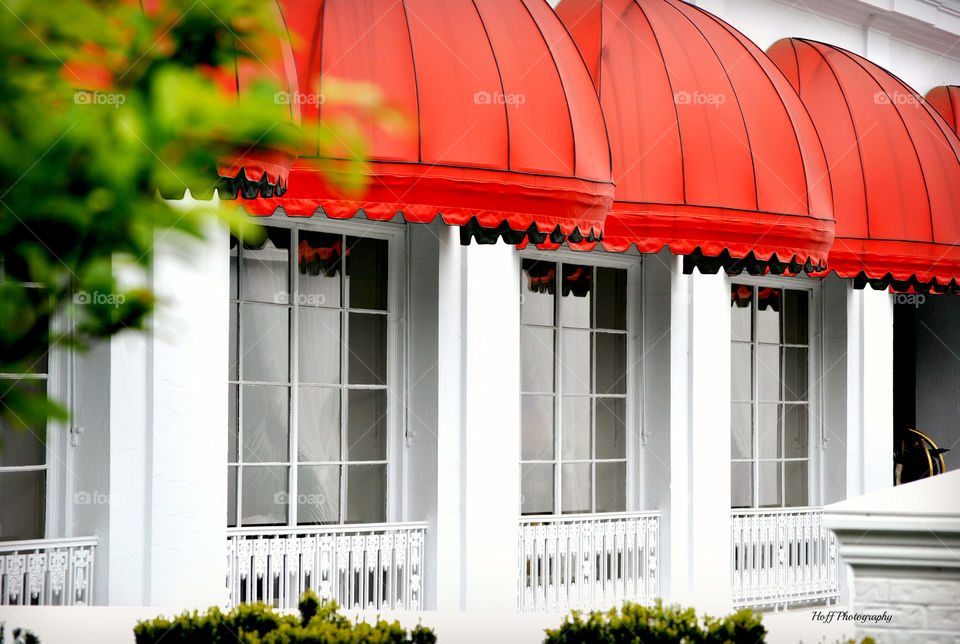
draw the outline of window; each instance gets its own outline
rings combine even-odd
[[[627,468],[627,404],[628,380],[627,357],[627,270],[570,263],[523,259],[521,279],[521,510],[523,514],[614,512],[626,510]]]
[[[805,506],[809,504],[809,473],[810,397],[808,384],[810,357],[810,347],[808,326],[811,292],[742,284],[733,284],[731,295],[732,327],[731,369],[732,507],[739,508]]]
[[[46,426],[22,428],[13,426],[0,416],[0,520],[0,541],[45,538],[45,528],[47,476],[47,447]],[[38,390],[47,393],[50,376],[48,352],[45,348],[39,355],[29,357],[22,361],[24,368],[21,373],[0,373],[0,387],[5,395],[15,390]],[[36,328],[44,328],[42,321]]]
[[[385,522],[387,509],[388,423],[388,241],[294,228],[269,227],[263,244],[255,246],[234,241],[231,249],[228,476],[228,524],[232,526]]]

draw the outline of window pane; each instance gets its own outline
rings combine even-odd
[[[784,292],[784,342],[788,344],[808,344],[808,299],[809,295],[807,291],[788,290]]]
[[[349,363],[348,371],[350,384],[386,384],[386,366],[387,320],[386,315],[349,313]]]
[[[355,465],[347,467],[346,504],[346,521],[352,523],[377,523],[386,521],[386,465]]]
[[[521,464],[521,514],[545,514],[554,512],[554,491],[553,464]]]
[[[808,399],[808,385],[807,381],[808,369],[808,356],[806,348],[783,348],[783,371],[784,375],[783,388],[783,400],[794,401],[804,401]]]
[[[776,401],[780,399],[780,380],[781,376],[780,365],[780,350],[779,346],[759,345],[756,347],[757,357],[757,374],[758,398],[762,401]]]
[[[782,339],[780,334],[781,328],[780,315],[782,290],[764,287],[758,287],[757,294],[757,342],[779,343]]]
[[[277,386],[244,385],[242,389],[242,432],[243,458],[244,462],[279,462],[288,460],[288,424],[289,416],[288,412],[289,396],[287,387]]]
[[[732,459],[752,458],[753,452],[752,404],[748,403],[733,403],[731,417],[731,455]]]
[[[289,230],[274,228],[267,228],[268,237],[260,249],[253,249],[245,246],[242,255],[242,299],[283,304],[289,302]]]
[[[758,440],[759,458],[779,458],[781,453],[780,442],[781,438],[780,423],[780,414],[781,406],[777,404],[762,403],[757,405],[758,423],[757,429],[758,433]]]
[[[302,306],[337,307],[341,305],[341,275],[342,239],[341,235],[299,230],[298,257],[298,292],[297,303]]]
[[[520,291],[521,295],[521,320],[522,324],[554,325],[554,303],[556,264],[549,262],[540,262],[528,259],[523,259]]]
[[[522,417],[521,460],[548,460],[554,458],[554,400],[552,396],[540,396],[522,395]]]
[[[0,416],[0,466],[12,466],[41,465],[46,464],[45,428],[15,428]],[[0,387],[4,388],[8,387],[6,382],[0,381]]]
[[[332,388],[312,387],[301,387],[299,391],[299,425],[297,434],[298,446],[298,459],[303,462],[340,461],[341,423],[340,390]]]
[[[561,436],[561,453],[564,460],[590,459],[591,433],[591,399],[587,397],[564,397],[561,402],[562,415]]]
[[[759,507],[779,507],[781,504],[781,463],[761,461],[758,464]]]
[[[752,362],[752,345],[745,343],[734,342],[731,346],[731,378],[732,400],[749,401],[753,399]]]
[[[597,393],[606,394],[626,394],[626,334],[596,333],[596,341],[597,362],[596,367]]]
[[[230,260],[229,273],[229,299],[238,299],[238,241],[235,237],[231,236],[230,241],[230,249],[229,254]]]
[[[806,405],[785,405],[784,422],[785,437],[784,442],[785,458],[806,458],[808,454],[808,421]]]
[[[340,487],[340,466],[299,466],[298,473],[297,521],[299,525],[308,524],[324,524],[339,523],[340,518],[339,509]]]
[[[347,259],[347,277],[349,296],[349,307],[355,309],[367,309],[385,311],[387,307],[388,263],[387,250],[388,244],[387,240],[365,238],[347,237],[348,252]]]
[[[808,464],[806,460],[803,461],[789,461],[784,464],[785,470],[785,505],[788,507],[805,506],[809,505],[808,496]]]
[[[592,300],[592,267],[572,264],[562,264],[562,295],[560,303],[560,322],[562,326],[585,328],[591,328],[592,319],[592,312],[591,308]]]
[[[289,310],[285,307],[257,304],[243,304],[242,309],[242,345],[243,379],[249,381],[288,382],[289,342]]]
[[[560,365],[563,393],[591,393],[591,332],[587,331],[563,329],[562,334],[562,347]]]
[[[244,525],[281,525],[287,523],[288,518],[288,468],[284,466],[253,466],[249,465],[242,468],[242,515],[241,520]]]
[[[229,306],[229,337],[228,360],[228,379],[232,381],[238,380],[239,367],[238,358],[238,310],[239,304],[231,303]]]
[[[622,330],[626,330],[627,310],[627,270],[617,269],[597,267],[595,271],[596,282],[595,286],[596,292],[596,328]]]
[[[238,468],[235,466],[227,466],[227,472],[228,494],[227,521],[227,526],[230,527],[236,526],[237,492],[237,482]]]
[[[44,537],[45,497],[45,471],[34,471],[0,472],[0,541],[27,539],[38,539]]]
[[[596,468],[597,491],[596,512],[621,512],[626,510],[626,465],[623,461],[614,463],[597,463]]]
[[[525,327],[521,327],[521,350],[522,392],[554,392],[554,330],[548,329]]]
[[[752,472],[753,464],[749,462],[735,462],[731,464],[731,504],[733,508],[749,508],[753,507],[753,491]]]
[[[354,461],[386,460],[387,393],[385,389],[375,390],[348,390],[347,460]]]
[[[336,384],[340,383],[341,339],[341,313],[336,310],[321,310],[301,308],[299,312],[299,326],[298,367],[301,383],[317,383]]]
[[[580,463],[576,464],[562,464],[561,469],[561,513],[583,513],[591,511],[592,497],[591,464],[587,463]]]
[[[626,400],[619,398],[607,398],[605,399],[596,399],[596,459],[626,458]]]
[[[734,341],[751,341],[753,290],[751,286],[739,284],[731,284],[731,336]]]
[[[238,462],[238,436],[239,428],[237,423],[238,415],[238,389],[237,385],[228,385],[228,441],[227,462]]]

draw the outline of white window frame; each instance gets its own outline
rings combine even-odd
[[[68,520],[66,514],[72,507],[67,502],[69,477],[66,476],[70,425],[62,420],[48,419],[46,427],[45,462],[44,466],[1,466],[0,471],[4,472],[45,470],[45,494],[44,526],[42,539],[65,537]],[[58,312],[51,317],[47,361],[47,375],[43,379],[47,385],[46,392],[48,398],[66,406],[72,414],[76,408],[73,376],[75,352],[64,346],[58,339],[70,332],[69,315]],[[20,374],[0,374],[0,382],[19,379]],[[40,286],[28,282],[25,286]]]
[[[598,248],[592,251],[577,251],[566,248],[546,250],[532,248],[522,250],[517,254],[518,274],[522,276],[522,259],[548,262],[577,264],[627,270],[627,309],[626,430],[626,468],[625,513],[640,510],[645,502],[642,487],[643,475],[642,450],[644,433],[642,407],[642,358],[644,354],[643,337],[643,257],[628,253],[611,253]],[[554,428],[554,458],[552,463],[554,479],[554,510],[539,516],[562,516],[562,485],[560,475],[562,426],[560,376],[555,375]],[[521,426],[514,452],[519,460],[522,450],[523,430]],[[560,353],[559,334],[553,358],[555,371]],[[522,490],[517,489],[517,515],[523,515],[520,499]],[[589,512],[598,516],[618,513]],[[592,468],[592,483],[595,487],[595,468]],[[522,384],[522,359],[519,380]],[[522,400],[522,385],[517,397]],[[555,326],[559,326],[559,320],[555,319]]]
[[[373,221],[359,215],[349,220],[334,220],[319,214],[310,217],[290,217],[278,211],[269,216],[251,218],[254,222],[263,226],[354,236],[385,240],[388,244],[387,315],[387,375],[386,502],[385,523],[401,521],[404,514],[403,491],[406,451],[404,447],[405,424],[406,352],[405,314],[408,307],[409,290],[406,281],[407,236],[405,223]],[[298,462],[297,453],[299,422],[298,387],[291,382],[288,415],[289,429],[288,460],[288,514],[287,527],[297,527]],[[299,333],[297,306],[291,306],[289,342],[289,367],[291,375],[298,372],[297,337]],[[236,496],[236,524],[228,528],[255,528],[259,526],[242,524],[242,480],[238,469]],[[292,303],[298,301],[298,267],[294,257],[289,263],[290,294]],[[340,495],[340,517],[344,516],[343,482],[341,478]],[[232,294],[227,292],[227,304],[231,304]],[[354,525],[345,522],[330,525]]]
[[[795,507],[816,507],[822,504],[824,479],[822,473],[823,461],[823,397],[822,393],[823,367],[822,279],[803,276],[761,276],[741,275],[727,277],[727,292],[731,290],[733,284],[742,284],[755,287],[766,287],[791,290],[806,290],[810,295],[808,310],[808,368],[807,377],[809,401],[807,418],[808,422],[808,505]],[[757,416],[755,408],[752,413],[753,420],[754,452],[753,462],[758,463],[757,444]],[[753,509],[758,508],[758,476],[753,476]],[[753,405],[758,399],[758,381],[753,377]],[[780,508],[795,506],[776,506]]]

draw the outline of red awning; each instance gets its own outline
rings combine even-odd
[[[288,38],[295,45],[286,67],[278,67],[290,77],[290,103],[296,115],[307,121],[319,121],[321,131],[335,110],[324,104],[323,91],[330,79],[370,82],[379,87],[388,103],[408,115],[413,127],[412,137],[393,136],[364,122],[369,187],[360,197],[348,198],[332,189],[315,165],[316,150],[304,150],[291,170],[288,189],[282,197],[244,202],[247,212],[268,215],[280,207],[290,216],[311,216],[319,209],[329,217],[348,218],[361,211],[370,219],[390,219],[399,213],[409,221],[428,222],[439,216],[448,224],[465,226],[465,236],[492,243],[500,235],[509,243],[563,241],[591,246],[599,236],[613,197],[609,146],[601,109],[580,54],[549,6],[541,0],[392,0],[303,2],[296,0],[279,0]]]
[[[829,267],[842,277],[856,278],[856,284],[900,290],[955,290],[960,276],[960,139],[921,96],[895,76],[864,58],[840,48],[802,39],[783,39],[772,45],[768,52],[800,93],[819,131],[830,166],[837,223],[837,237],[829,255]]]
[[[616,186],[615,202],[605,224],[604,248],[620,251],[635,245],[642,252],[656,252],[666,245],[676,254],[692,254],[702,270],[795,271],[823,266],[834,234],[831,194],[824,154],[811,121],[787,80],[755,44],[723,21],[681,0],[563,0],[556,10],[581,49],[600,96],[609,129]]]
[[[940,114],[954,131],[960,133],[960,86],[951,85],[949,86],[939,86],[932,89],[928,92],[925,98]]]

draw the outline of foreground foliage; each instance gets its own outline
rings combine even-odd
[[[409,632],[397,622],[378,621],[375,625],[361,622],[355,624],[341,614],[336,602],[320,603],[312,590],[302,596],[299,604],[300,616],[281,615],[263,603],[240,605],[225,613],[215,606],[204,613],[185,613],[173,619],[161,617],[138,623],[134,630],[136,644],[217,644],[221,643],[264,644],[435,644],[437,638],[431,629],[418,625]]]
[[[577,611],[565,618],[560,628],[546,631],[545,644],[692,644],[709,643],[756,644],[765,640],[766,632],[759,616],[749,609],[739,611],[723,619],[707,617],[699,618],[693,608],[683,608],[675,605],[665,606],[659,598],[652,607],[626,602],[621,609],[612,609],[606,613],[595,611],[585,615]]]

